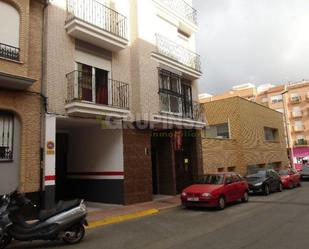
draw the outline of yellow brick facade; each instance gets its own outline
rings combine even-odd
[[[262,166],[273,163],[279,163],[283,166],[288,165],[288,160],[285,141],[284,137],[283,118],[282,114],[273,110],[239,97],[234,97],[210,102],[204,104],[206,117],[209,125],[229,123],[230,135],[230,139],[202,138],[203,154],[203,159],[204,173],[209,172],[216,172],[220,167],[227,171],[229,167],[235,167],[236,171],[244,176],[247,172],[247,166],[252,165]],[[278,129],[278,141],[265,141],[264,127],[268,127]]]
[[[20,173],[20,180],[19,189],[23,192],[37,192],[40,188],[40,164],[41,130],[41,117],[43,109],[43,100],[40,95],[41,89],[42,51],[43,1],[35,0],[1,0],[15,7],[18,11],[20,15],[20,30],[19,37],[20,61],[15,61],[3,58],[0,58],[0,73],[2,73],[34,79],[35,83],[30,87],[24,90],[17,91],[12,89],[6,88],[0,89],[0,110],[11,111],[17,116],[21,124],[20,159],[19,165]]]

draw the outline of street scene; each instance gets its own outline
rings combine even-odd
[[[53,0],[0,0],[0,249],[43,248],[106,248],[110,249],[167,248],[229,248],[289,248],[302,249],[308,247],[309,169],[309,80],[308,72],[309,54],[309,2],[304,0]]]
[[[309,183],[304,182],[302,187],[280,193],[275,193],[270,196],[256,195],[251,197],[249,203],[237,205],[235,204],[230,205],[224,212],[218,212],[214,210],[204,209],[199,208],[193,209],[186,209],[182,207],[177,207],[171,208],[147,217],[88,230],[84,242],[78,245],[73,248],[89,248],[134,249],[145,248],[149,249],[160,248],[164,249],[181,248],[209,248],[213,249],[222,248],[229,248],[233,249],[242,248],[254,249],[263,248],[307,248],[309,245],[306,232],[309,228],[309,201],[307,197],[309,189]],[[60,242],[52,243],[41,242],[43,243],[34,243],[30,244],[19,244],[13,245],[9,248],[48,248],[52,249],[61,248],[68,248]]]

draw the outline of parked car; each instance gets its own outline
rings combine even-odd
[[[251,175],[248,175],[244,178],[247,180],[249,187],[249,193],[263,193],[268,196],[271,192],[280,191],[280,193],[283,189],[283,187],[280,176],[273,170],[260,170],[256,173]]]
[[[298,186],[301,186],[300,174],[292,169],[282,169],[278,172],[281,178],[281,183],[282,181],[283,188],[291,189]]]
[[[307,166],[303,165],[301,170],[300,172],[300,176],[301,180],[309,180],[309,166]]]
[[[239,200],[243,202],[248,202],[249,198],[248,187],[247,183],[242,177],[235,173],[215,173],[213,174],[208,174],[202,177],[196,184],[192,185],[187,188],[182,192],[181,197],[182,205],[189,207],[199,206],[200,207],[216,207],[221,210],[225,208],[227,203],[233,202]]]

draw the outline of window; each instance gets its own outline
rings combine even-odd
[[[234,167],[228,167],[228,172],[235,172],[236,171],[236,167],[232,166]]]
[[[299,102],[301,99],[301,97],[299,93],[297,92],[293,92],[295,93],[291,93],[290,96],[292,102]]]
[[[13,6],[2,1],[0,1],[0,23],[3,24],[5,23],[7,25],[1,25],[0,34],[0,57],[6,58],[14,60],[19,60],[19,32],[20,16],[18,11]]]
[[[14,117],[12,114],[4,112],[0,112],[0,162],[3,161],[8,161],[13,160],[13,141],[14,121]]]
[[[295,121],[294,124],[294,129],[297,131],[302,131],[304,128],[302,121]]]
[[[298,117],[302,116],[301,108],[299,107],[293,107],[292,112],[292,116],[294,117]]]
[[[306,145],[307,143],[307,141],[306,141],[304,136],[302,135],[298,135],[296,138],[295,145]]]
[[[77,63],[78,73],[79,92],[81,96],[79,96],[81,100],[93,102],[100,104],[109,105],[109,99],[108,92],[109,90],[108,71],[100,69],[87,65],[81,63]]]
[[[191,83],[190,81],[180,77],[179,75],[172,73],[162,69],[160,69],[159,74],[159,92],[160,96],[161,112],[166,113],[170,113],[176,115],[183,116],[187,118],[191,118],[193,116],[192,97]]]
[[[271,97],[271,101],[274,105],[274,103],[278,103],[284,101],[282,99],[282,95],[275,95],[277,96],[273,96]]]
[[[268,98],[266,97],[262,97],[261,102],[264,103],[268,103]]]
[[[206,126],[205,133],[205,137],[208,138],[215,138],[224,139],[228,139],[230,138],[229,131],[229,127],[228,123],[222,123],[224,124],[211,125],[207,127]]]
[[[278,139],[278,129],[266,127],[264,127],[265,140],[268,141],[277,141]]]
[[[218,167],[218,172],[224,172],[225,168],[224,167],[220,167],[219,169]]]

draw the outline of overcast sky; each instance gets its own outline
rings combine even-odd
[[[200,93],[206,93],[216,94],[230,89],[235,84],[252,83],[256,85],[269,83],[278,84],[305,79],[309,79],[309,0],[194,0],[194,5],[198,12],[199,30],[197,36],[197,50],[202,58],[203,77],[200,81]]]

